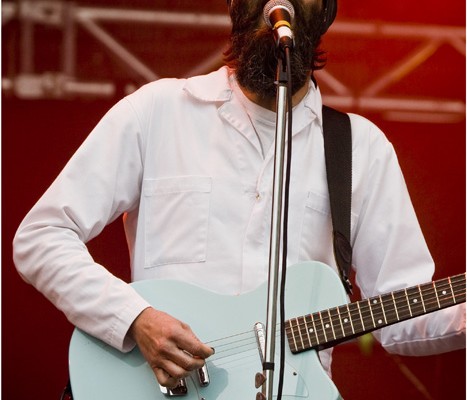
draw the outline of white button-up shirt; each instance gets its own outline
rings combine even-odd
[[[267,279],[273,166],[273,147],[263,156],[259,140],[233,87],[234,74],[225,67],[211,74],[185,80],[163,79],[147,85],[119,102],[105,115],[56,180],[23,221],[15,239],[15,262],[21,275],[49,298],[77,326],[124,352],[134,345],[126,336],[130,324],[148,304],[128,285],[94,262],[84,244],[101,232],[108,223],[123,215],[131,259],[132,279],[167,278],[183,280],[219,293],[234,295],[252,290]],[[353,260],[357,283],[365,297],[431,280],[433,263],[422,235],[392,146],[377,127],[360,116],[350,114],[353,137],[353,167],[352,230]],[[309,93],[293,110],[293,146],[289,220],[288,261],[290,265],[303,260],[321,261],[334,268],[329,202],[324,160],[320,90],[310,83]],[[389,350],[412,354],[427,354],[463,346],[465,338],[465,308],[458,306],[384,329],[376,335]]]

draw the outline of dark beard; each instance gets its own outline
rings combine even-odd
[[[249,12],[245,4],[237,0],[237,10],[232,10],[232,19],[233,23],[231,43],[231,56],[235,59],[234,63],[239,84],[246,89],[262,98],[266,99],[275,97],[277,88],[275,84],[278,54],[279,50],[276,45],[272,31],[268,27],[257,28],[258,20],[262,14],[262,8],[261,4]],[[291,54],[292,96],[306,84],[312,70],[315,53],[320,40],[320,29],[322,18],[321,12],[314,6],[303,7],[300,2],[293,1],[296,17],[293,25],[294,33],[294,47]]]

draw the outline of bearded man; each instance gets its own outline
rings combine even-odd
[[[192,371],[201,368],[213,352],[212,348],[197,338],[185,321],[179,321],[163,310],[155,309],[129,285],[95,262],[84,244],[99,234],[106,225],[123,215],[130,253],[132,280],[168,279],[184,281],[218,294],[234,296],[252,291],[268,279],[269,243],[276,112],[276,70],[279,50],[272,32],[262,17],[266,0],[234,0],[229,6],[232,24],[230,47],[225,53],[225,66],[207,75],[183,79],[163,79],[146,85],[120,101],[104,116],[55,181],[25,218],[18,230],[14,243],[15,264],[22,277],[43,293],[78,327],[122,352],[128,352],[137,345],[162,386],[173,387]],[[353,169],[351,238],[356,281],[363,296],[368,297],[428,281],[433,277],[434,265],[419,226],[392,146],[377,127],[363,117],[351,114]],[[292,175],[290,184],[288,266],[306,260],[321,261],[336,270],[323,145],[322,99],[313,72],[324,67],[324,55],[319,48],[321,37],[334,19],[336,4],[328,0],[289,0],[296,14],[293,22],[294,46],[291,52],[293,127]],[[382,329],[375,334],[388,351],[404,354],[434,354],[465,346],[465,304]],[[319,353],[323,369],[330,371],[331,355],[329,350]],[[190,303],[177,293],[173,298]]]

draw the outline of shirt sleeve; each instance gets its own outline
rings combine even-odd
[[[433,280],[434,264],[416,216],[394,149],[379,129],[370,123],[365,129],[364,136],[368,155],[364,178],[356,183],[363,194],[360,200],[360,205],[358,223],[353,227],[354,265],[356,272],[356,282],[365,298],[420,284]],[[388,351],[405,355],[429,355],[459,349],[465,347],[465,303],[390,326],[374,332],[375,336]]]
[[[131,323],[142,310],[149,306],[131,286],[116,277],[108,270],[94,261],[85,244],[100,233],[105,226],[126,212],[138,207],[142,175],[142,157],[143,139],[140,124],[128,100],[124,99],[115,105],[102,119],[70,160],[54,182],[27,215],[19,227],[13,243],[15,265],[23,279],[37,288],[59,309],[63,311],[71,323],[114,347],[123,351],[130,350],[135,344],[125,336]]]

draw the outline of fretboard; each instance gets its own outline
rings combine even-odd
[[[286,332],[292,353],[296,353],[311,349],[324,349],[374,330],[399,322],[462,303],[466,301],[466,273],[374,297],[322,311],[290,319],[286,323]]]

